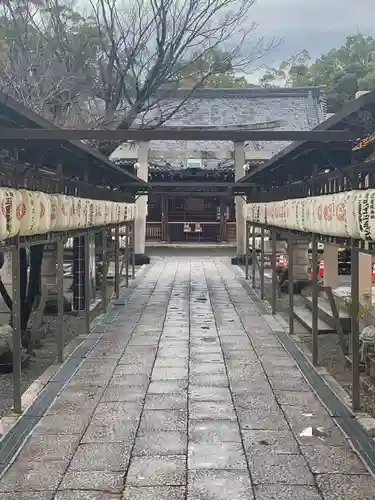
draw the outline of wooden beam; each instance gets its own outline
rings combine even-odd
[[[194,198],[211,197],[225,197],[230,196],[230,193],[229,193],[225,191],[213,192],[214,191],[207,192],[203,191],[201,192],[185,191],[177,192],[157,190],[158,191],[151,191],[150,195],[151,194],[154,195],[163,196],[163,195],[171,197],[176,196],[181,197],[185,197],[189,196]]]
[[[74,140],[95,140],[104,141],[108,140],[135,141],[147,142],[153,140],[176,140],[231,141],[235,142],[256,141],[286,141],[339,142],[356,141],[357,133],[346,130],[331,130],[323,131],[319,130],[305,131],[256,130],[236,129],[208,129],[170,128],[142,129],[92,130],[58,129],[1,128],[0,129],[0,140],[53,140],[57,141]]]

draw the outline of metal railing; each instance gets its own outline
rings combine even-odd
[[[125,223],[79,230],[64,233],[50,233],[33,237],[16,237],[1,243],[2,250],[11,252],[12,281],[11,290],[12,301],[11,322],[13,329],[12,335],[13,403],[13,408],[16,413],[22,413],[21,374],[24,356],[21,349],[23,334],[22,316],[24,304],[22,299],[20,267],[20,260],[21,250],[26,248],[30,250],[35,246],[48,244],[56,249],[56,287],[57,295],[56,350],[57,359],[60,364],[64,361],[65,335],[64,328],[64,242],[66,248],[75,248],[73,267],[73,303],[78,304],[78,311],[83,314],[84,326],[84,333],[89,334],[92,316],[92,289],[90,279],[92,272],[90,268],[92,256],[92,251],[90,247],[94,236],[99,237],[101,242],[100,248],[102,271],[102,281],[100,289],[100,300],[98,305],[100,312],[106,312],[109,303],[112,298],[119,298],[123,269],[125,269],[125,286],[129,287],[129,268],[131,264],[131,277],[135,278],[134,227],[134,221]],[[107,283],[109,265],[112,260],[114,264],[114,280],[112,295],[108,296]],[[27,351],[29,355],[35,348],[38,340],[38,333],[34,328],[31,333]],[[46,297],[46,291],[43,286],[42,297]],[[119,250],[121,241],[123,242],[123,251]],[[39,320],[43,313],[39,309]],[[108,241],[112,241],[113,245],[108,246]]]

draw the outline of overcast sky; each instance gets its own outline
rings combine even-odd
[[[259,25],[253,36],[275,37],[282,37],[284,42],[279,49],[270,56],[266,62],[271,65],[286,59],[304,48],[308,50],[313,59],[335,47],[339,46],[344,42],[347,35],[354,33],[358,30],[363,33],[375,36],[375,0],[256,0],[255,4],[251,9],[253,20]]]

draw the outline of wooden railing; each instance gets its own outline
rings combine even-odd
[[[162,239],[162,222],[146,222],[146,241],[156,241],[160,242]],[[227,238],[226,239],[228,243],[236,243],[236,222],[226,222],[226,234]],[[183,226],[184,222],[178,223],[170,223],[168,224],[181,225],[181,240],[185,239],[184,238]],[[219,224],[215,222],[211,224]],[[201,225],[204,226],[204,221]],[[210,223],[206,223],[209,225]]]
[[[236,222],[227,222],[227,242],[230,243],[235,243],[236,241]]]
[[[146,225],[146,241],[161,241],[161,222],[147,222]]]

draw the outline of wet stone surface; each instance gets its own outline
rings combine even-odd
[[[0,480],[0,500],[207,500],[369,500],[375,498],[375,483],[301,375],[294,362],[279,344],[264,316],[258,314],[256,305],[246,293],[225,259],[181,259],[156,260],[142,277],[126,305],[121,307],[113,322],[37,426],[14,463]],[[321,436],[306,436],[304,430],[310,426],[324,429]]]

